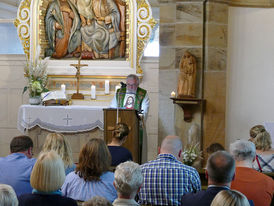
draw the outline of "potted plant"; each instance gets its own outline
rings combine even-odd
[[[40,104],[41,100],[40,96],[42,92],[45,92],[50,91],[46,88],[48,80],[47,73],[47,59],[43,60],[40,60],[36,59],[33,63],[32,61],[27,61],[27,63],[24,69],[24,76],[27,78],[28,82],[27,86],[24,87],[23,92],[24,94],[28,89],[29,93],[29,103],[32,104]]]
[[[190,166],[194,166],[194,163],[202,159],[202,151],[200,149],[200,145],[199,143],[193,144],[194,143],[187,145],[184,149],[182,153],[182,159],[183,163]]]

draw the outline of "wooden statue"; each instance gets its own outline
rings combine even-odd
[[[51,2],[47,10],[45,18],[46,34],[48,40],[49,46],[46,50],[45,56],[50,56],[56,58],[61,58],[67,56],[74,56],[78,57],[80,54],[81,35],[80,30],[80,26],[81,22],[76,8],[73,3],[69,0],[55,0]]]
[[[178,82],[177,92],[178,96],[177,95],[178,98],[187,97],[195,97],[195,92],[196,72],[196,61],[194,56],[190,53],[186,51],[181,59],[180,64],[180,70]]]

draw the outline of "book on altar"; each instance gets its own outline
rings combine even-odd
[[[50,92],[45,92],[41,94],[42,103],[43,102],[45,102],[49,100],[67,100],[67,97],[64,91],[48,91]]]

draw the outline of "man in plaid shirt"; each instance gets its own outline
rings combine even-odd
[[[139,203],[143,205],[181,205],[181,200],[182,196],[186,193],[200,191],[201,189],[201,184],[199,175],[197,171],[193,168],[189,166],[185,165],[179,161],[181,155],[182,149],[182,143],[179,137],[175,136],[167,136],[162,142],[158,157],[154,160],[147,163],[141,165],[142,171],[144,178],[144,182],[139,193]]]

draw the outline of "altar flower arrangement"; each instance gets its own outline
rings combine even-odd
[[[23,93],[29,90],[29,96],[31,97],[35,97],[40,96],[42,92],[46,92],[49,91],[46,87],[48,82],[47,71],[47,58],[43,60],[36,59],[33,63],[32,61],[27,61],[27,63],[24,69],[24,74],[27,79],[28,79],[28,83],[27,86],[24,87]]]
[[[182,157],[183,163],[187,165],[192,166],[194,162],[200,159],[202,159],[202,151],[200,149],[200,144],[198,143],[194,144],[190,144],[185,147],[182,153]]]

